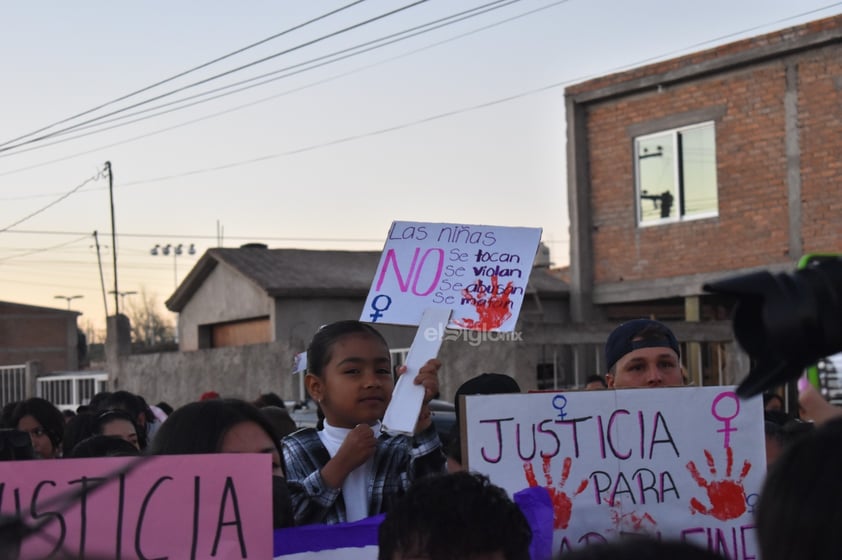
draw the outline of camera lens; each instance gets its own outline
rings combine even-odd
[[[752,359],[754,366],[737,391],[740,396],[749,397],[799,376],[804,368],[831,354],[842,351],[842,260],[835,258],[816,262],[791,274],[772,274],[768,272],[757,272],[704,285],[706,291],[735,296],[737,300],[733,318],[734,335],[740,345]]]

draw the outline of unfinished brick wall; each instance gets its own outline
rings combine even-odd
[[[785,95],[787,90],[787,66],[794,64],[797,71],[797,125],[800,150],[801,226],[798,231],[804,251],[842,252],[842,45],[837,43],[698,77],[672,85],[590,103],[586,110],[594,273],[595,284],[674,277],[794,262],[801,254],[790,254],[789,191],[786,145]],[[628,128],[676,115],[719,108],[715,122],[718,193],[718,217],[638,228],[636,216],[633,140]],[[568,95],[619,83],[624,79],[654,74],[715,57],[717,53],[708,51],[616,76],[604,78],[569,88]],[[763,37],[737,43],[719,50],[730,53],[746,48],[842,24],[842,16]]]

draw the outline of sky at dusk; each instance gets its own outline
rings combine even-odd
[[[0,13],[0,75],[0,300],[66,309],[71,295],[70,307],[81,312],[80,327],[104,328],[105,306],[113,314],[115,298],[102,292],[114,289],[112,219],[105,162],[112,164],[118,291],[144,292],[161,306],[206,249],[260,241],[272,248],[380,250],[392,220],[540,227],[556,267],[568,264],[569,242],[565,158],[564,88],[584,80],[841,13],[842,3],[802,0],[619,1],[615,0],[423,1],[165,1],[5,2]],[[184,245],[180,257],[150,254],[155,245]],[[94,230],[99,236],[100,260],[95,245]]]

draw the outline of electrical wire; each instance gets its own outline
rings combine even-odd
[[[80,237],[67,242],[43,248],[30,250],[30,251],[5,257],[0,257],[0,261],[5,261],[17,258],[20,258],[43,252],[52,251],[77,243],[89,237],[89,234],[85,234]]]
[[[173,90],[104,114],[58,130],[15,143],[7,143],[0,148],[0,152],[12,150],[18,147],[41,141],[55,136],[61,133],[121,112],[138,107],[212,81],[257,65],[312,45],[393,15],[427,2],[430,0],[416,0],[416,1],[390,11],[305,42],[276,53],[237,67],[191,83]]]
[[[38,215],[69,197],[78,191],[87,184],[98,180],[102,178],[106,175],[105,169],[100,169],[98,173],[84,181],[55,200],[23,217],[3,228],[0,228],[0,233],[6,232],[13,227],[18,225]]]
[[[0,173],[0,177],[6,176],[38,168],[147,138],[263,103],[320,85],[390,62],[496,27],[570,1],[571,0],[557,0],[549,4],[458,35],[363,66],[241,105],[126,139],[69,155],[6,171]],[[486,8],[485,10],[414,34],[379,45],[308,68],[306,70],[316,68],[391,44],[436,29],[509,5],[522,0],[498,0],[480,6],[476,9]],[[143,118],[133,121],[55,141],[4,154],[0,153],[0,158],[8,157],[70,141],[129,124],[133,124],[147,119]],[[226,96],[249,88],[238,90],[148,116],[152,118]],[[43,197],[45,195],[33,195],[25,197],[0,198],[0,200],[14,200]],[[473,11],[472,9],[423,25],[428,25]],[[281,79],[287,75],[254,85],[254,87]],[[165,107],[166,103],[155,108]],[[146,111],[138,111],[135,115]]]
[[[0,159],[48,147],[155,118],[259,87],[329,65],[488,13],[521,1],[517,0],[496,0],[482,5],[388,35],[242,80],[126,114],[119,114],[111,118],[98,119],[88,124],[81,124],[54,134],[59,140],[46,142],[5,153],[0,152]],[[205,120],[297,92],[400,58],[434,47],[454,39],[440,42],[346,72],[289,90],[272,96],[166,128],[116,143],[118,145]],[[570,0],[560,0],[548,5],[480,29],[484,30]],[[1,176],[32,168],[31,167],[0,173]],[[88,131],[68,137],[72,132]],[[150,115],[155,110],[170,108]],[[146,115],[133,120],[126,120],[140,115]],[[475,30],[459,37],[479,32]],[[102,126],[112,123],[119,123],[112,126]],[[48,163],[65,160],[61,158]]]
[[[275,34],[199,65],[119,97],[41,128],[34,131],[1,143],[0,147],[26,138],[94,112],[145,92],[227,59],[287,34],[329,17],[361,3],[367,0],[356,0],[348,4]]]

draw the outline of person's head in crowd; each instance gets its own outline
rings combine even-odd
[[[388,513],[380,526],[378,538],[379,545],[378,560],[403,560],[418,559],[441,560],[528,560],[532,533],[526,517],[503,489],[491,483],[487,476],[477,473],[458,472],[444,475],[429,476],[416,481]]]
[[[3,406],[2,411],[0,414],[0,428],[6,428],[15,429],[15,425],[12,421],[12,416],[14,412],[15,407],[19,404],[20,401],[11,401]]]
[[[454,407],[456,418],[456,423],[458,427],[461,411],[461,396],[478,395],[486,395],[520,393],[521,389],[519,385],[515,379],[507,374],[495,373],[482,373],[462,383],[456,391],[454,398]]]
[[[200,395],[198,400],[200,401],[220,399],[221,397],[219,393],[215,391],[206,391]]]
[[[148,421],[147,411],[148,407],[143,399],[137,395],[128,391],[121,390],[112,393],[103,399],[96,408],[97,412],[102,412],[108,410],[123,410],[129,413],[140,430],[145,432]]]
[[[261,408],[267,406],[273,406],[285,409],[286,405],[284,401],[280,396],[273,392],[268,392],[260,395],[253,403],[256,407]]]
[[[444,449],[447,457],[447,472],[454,472],[462,470],[462,459],[460,429],[461,403],[461,396],[476,395],[510,394],[521,392],[521,388],[515,379],[509,375],[497,373],[482,373],[464,382],[457,388],[454,399],[455,422]]]
[[[764,410],[764,420],[775,423],[781,426],[785,425],[792,418],[788,414],[782,411],[774,410]]]
[[[94,408],[89,405],[79,405],[76,409],[76,415],[88,412],[93,412]]]
[[[189,403],[175,410],[160,427],[157,434],[145,451],[146,455],[229,453],[268,453],[272,459],[273,526],[277,528],[293,525],[293,516],[289,492],[283,477],[280,441],[271,425],[251,403],[235,399],[211,399]]]
[[[93,395],[88,405],[92,411],[99,410],[102,402],[109,397],[112,393],[109,391],[102,391]]]
[[[73,418],[65,424],[64,435],[62,443],[63,453],[64,458],[70,456],[73,449],[78,443],[94,435],[94,423],[98,414],[91,411],[79,413]]]
[[[643,387],[659,387],[680,386],[685,384],[680,358],[680,349],[677,339],[669,328],[662,323],[651,319],[637,319],[620,324],[608,337],[605,347],[605,359],[608,370],[605,376],[608,386],[614,388]]]
[[[763,394],[763,398],[764,408],[765,411],[777,411],[784,412],[785,408],[783,398],[779,394],[772,392],[768,392]]]
[[[259,411],[272,426],[277,436],[281,438],[297,430],[297,425],[286,409],[273,406],[265,406],[258,409]]]
[[[119,409],[114,409],[101,412],[96,416],[93,426],[93,433],[96,435],[101,435],[121,438],[135,447],[138,451],[142,449],[141,444],[143,441],[139,434],[139,430],[132,416],[126,411]]]
[[[105,435],[93,435],[77,443],[65,457],[70,458],[118,457],[129,456],[136,456],[140,454],[140,450],[135,446],[121,437]]]
[[[168,417],[147,449],[148,455],[223,453],[271,453],[274,474],[281,475],[280,447],[274,429],[256,407],[246,402],[234,399],[213,399],[193,402],[178,408]]]
[[[160,401],[154,406],[156,406],[168,416],[174,411],[173,407],[168,403],[164,401]]]
[[[62,449],[61,445],[64,433],[65,425],[64,418],[60,410],[47,400],[38,397],[34,397],[18,403],[13,412],[11,420],[15,428],[28,433],[31,438],[35,457],[41,459],[47,459],[60,457]]]
[[[783,445],[786,447],[798,440],[803,436],[812,432],[816,428],[816,424],[812,422],[806,422],[799,419],[791,419],[784,423],[782,429]]]
[[[67,409],[62,411],[63,416],[65,420],[65,423],[69,422],[72,418],[76,416],[76,412],[72,410]]]
[[[784,443],[783,426],[775,422],[764,420],[765,440],[765,450],[767,467],[774,463],[783,451]]]
[[[374,425],[381,419],[390,401],[394,385],[388,343],[374,327],[359,321],[348,320],[327,324],[315,334],[308,348],[307,355],[308,371],[304,379],[308,392],[324,415],[325,422],[331,426],[352,429],[361,424]],[[375,372],[372,376],[358,374],[364,370]],[[360,393],[365,393],[365,398],[360,398]]]
[[[838,505],[842,499],[842,484],[838,481],[842,470],[842,420],[836,418],[804,435],[787,447],[768,472],[764,482],[755,515],[760,556],[764,560],[836,560],[842,557],[842,543],[834,529],[842,525],[842,509]]]
[[[592,374],[587,377],[585,381],[584,388],[586,390],[600,390],[609,387],[604,377],[598,374]]]
[[[609,542],[589,545],[564,554],[564,560],[709,560],[726,560],[724,556],[686,541],[658,540],[652,538],[636,536]]]

